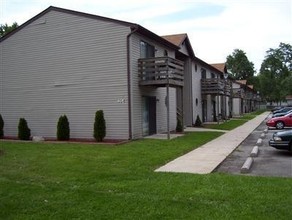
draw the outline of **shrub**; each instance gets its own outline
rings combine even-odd
[[[4,121],[1,114],[0,115],[0,139],[4,137],[4,129],[3,131],[4,125]]]
[[[31,132],[27,124],[27,122],[24,118],[20,118],[18,126],[18,138],[21,140],[29,140],[30,138]]]
[[[58,121],[57,128],[57,139],[60,140],[69,140],[70,138],[70,130],[69,123],[68,119],[66,115],[62,115],[64,116],[60,116]]]
[[[183,128],[181,120],[177,118],[177,121],[176,132],[182,132],[183,130]]]
[[[94,133],[93,135],[96,140],[96,141],[100,142],[103,141],[103,140],[106,135],[106,125],[103,112],[102,110],[98,110],[95,115],[94,129]]]
[[[194,125],[194,126],[199,127],[203,126],[202,125],[202,122],[198,114]]]

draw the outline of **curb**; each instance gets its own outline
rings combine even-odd
[[[263,140],[260,138],[259,138],[256,143],[257,146],[261,146],[263,144]]]
[[[253,158],[252,157],[248,157],[245,162],[241,168],[241,173],[248,173],[251,167],[253,162]]]
[[[258,146],[254,146],[251,152],[250,157],[257,157],[258,156],[259,148]]]

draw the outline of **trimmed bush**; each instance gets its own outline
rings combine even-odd
[[[176,133],[177,132],[182,132],[183,130],[182,123],[180,119],[177,119]]]
[[[31,131],[30,130],[27,124],[27,122],[24,118],[20,118],[18,126],[18,138],[21,140],[30,140]]]
[[[62,115],[64,116],[60,116],[57,124],[57,139],[60,140],[69,140],[70,138],[70,130],[69,123],[68,119],[66,115]]]
[[[96,140],[96,141],[100,142],[103,141],[103,140],[106,135],[106,125],[103,112],[102,110],[98,110],[95,115],[94,129],[94,133],[93,135]]]
[[[4,121],[1,114],[0,115],[0,139],[4,137],[4,129],[3,131],[4,125]]]
[[[198,114],[194,125],[194,126],[199,127],[203,126],[202,125],[202,122]]]

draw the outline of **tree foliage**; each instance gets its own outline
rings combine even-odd
[[[95,115],[94,129],[94,133],[93,135],[96,140],[96,141],[100,142],[103,141],[103,140],[106,135],[106,125],[103,112],[102,110],[98,110]]]
[[[60,117],[57,124],[57,139],[60,140],[69,140],[70,138],[70,130],[69,123],[68,119],[66,115],[62,115],[64,116],[60,116]]]
[[[268,100],[266,101],[271,101],[279,102],[285,99],[286,96],[292,94],[292,46],[284,43],[280,43],[279,47],[275,49],[271,48],[266,52],[265,58],[261,66],[259,77],[260,87],[261,94]]]
[[[15,22],[10,26],[6,24],[2,25],[1,23],[0,28],[0,37],[2,37],[8,33],[12,31],[18,27],[18,24]]]
[[[27,122],[24,118],[20,118],[18,126],[18,138],[21,140],[29,140],[30,138],[31,132],[28,126]]]
[[[235,79],[240,80],[247,80],[248,84],[250,84],[250,82],[255,73],[254,64],[248,60],[248,59],[245,52],[243,50],[239,49],[235,49],[232,54],[233,55],[229,55],[228,54],[226,63],[228,71],[232,74]]]

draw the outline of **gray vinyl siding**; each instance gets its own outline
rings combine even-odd
[[[128,139],[128,103],[127,80],[127,58],[126,37],[129,32],[129,28],[113,23],[55,11],[51,11],[0,43],[1,57],[1,104],[0,111],[5,121],[4,131],[6,136],[16,136],[19,117],[26,117],[33,136],[56,137],[56,125],[60,115],[66,114],[70,122],[71,138],[92,138],[94,118],[96,110],[100,109],[104,110],[107,130],[106,139]]]
[[[193,112],[193,124],[195,124],[198,115],[200,117],[201,121],[203,120],[202,115],[202,105],[201,86],[201,76],[200,65],[199,65],[194,62],[192,62],[192,96],[193,102],[192,100]],[[196,103],[196,98],[199,101],[197,102]],[[197,68],[194,67],[197,66]]]
[[[192,105],[193,101],[192,86],[192,66],[191,59],[189,58],[187,59],[186,60],[184,66],[184,86],[183,90],[184,108],[183,107],[184,113],[184,125],[187,126],[192,126],[193,124],[193,117],[192,110],[193,112]]]
[[[143,38],[139,35],[135,34],[131,38],[131,85],[132,103],[132,131],[134,139],[143,137],[142,127],[143,123],[142,116],[142,96],[156,96],[157,100],[156,107],[157,117],[156,121],[157,125],[157,133],[166,132],[167,130],[167,112],[165,103],[166,89],[165,87],[155,88],[157,87],[150,87],[146,88],[139,86],[138,67],[138,60],[140,57],[140,41],[143,40],[155,46],[156,50],[155,57],[163,56],[164,48],[148,39]],[[176,88],[170,88],[170,129],[175,131],[176,125]],[[168,50],[168,55],[174,57],[174,52]]]

